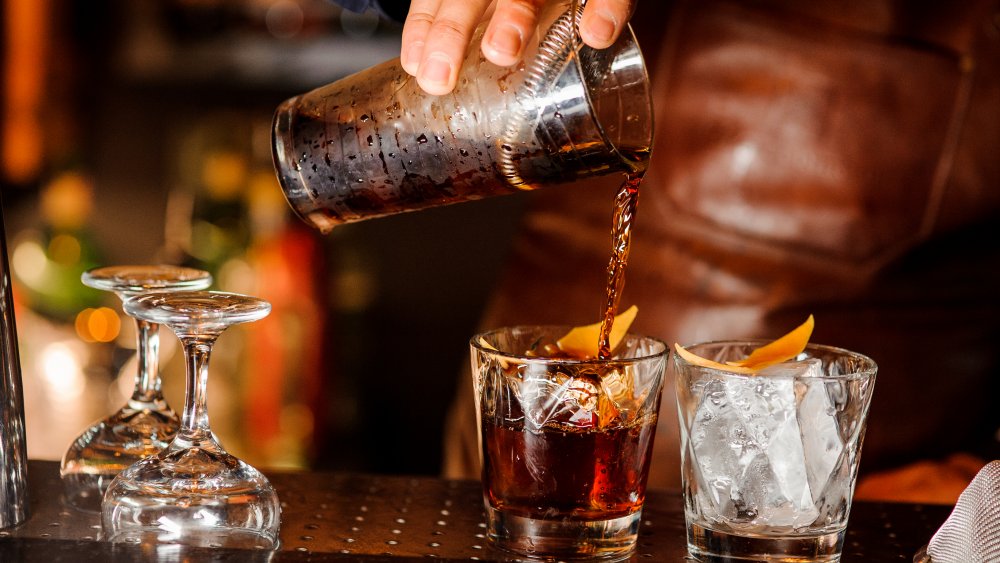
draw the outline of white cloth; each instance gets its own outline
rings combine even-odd
[[[960,496],[952,513],[930,541],[927,552],[933,563],[991,563],[1000,562],[1000,459],[984,466]]]

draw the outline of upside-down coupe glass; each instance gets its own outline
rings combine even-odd
[[[89,511],[99,511],[103,495],[111,480],[123,469],[141,458],[150,456],[163,449],[174,436],[179,425],[177,414],[164,400],[158,368],[159,340],[159,324],[136,318],[137,348],[137,371],[133,393],[125,406],[113,414],[91,426],[72,442],[62,459],[60,471],[66,499],[72,506]],[[95,268],[84,273],[81,280],[85,285],[117,294],[123,301],[135,296],[160,291],[202,290],[212,285],[212,276],[203,270],[166,265],[130,265]]]
[[[102,507],[102,524],[105,538],[113,542],[178,544],[187,546],[255,549],[271,549],[277,544],[280,514],[278,497],[266,477],[257,470],[227,452],[210,430],[207,408],[207,381],[209,357],[217,337],[230,325],[258,320],[270,313],[270,303],[253,297],[223,292],[185,292],[147,295],[126,301],[125,309],[131,314],[146,321],[164,324],[174,331],[183,345],[187,367],[187,388],[181,426],[172,442],[161,452],[138,462],[121,472],[109,486]]]

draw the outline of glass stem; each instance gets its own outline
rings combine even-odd
[[[209,425],[207,406],[207,384],[209,359],[216,336],[201,335],[182,337],[186,364],[186,390],[185,401],[181,424],[178,436],[194,442],[205,440],[214,442]]]
[[[131,402],[151,403],[162,399],[161,381],[158,369],[159,345],[159,324],[149,322],[136,318],[137,340],[137,376]]]

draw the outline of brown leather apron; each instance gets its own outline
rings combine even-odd
[[[641,3],[633,23],[651,63],[656,126],[651,168],[642,187],[623,304],[640,306],[634,330],[681,343],[727,338],[779,336],[815,313],[815,341],[869,354],[880,366],[862,464],[862,472],[992,444],[1000,421],[1000,55],[1000,2],[983,0],[960,3],[861,1],[693,2],[672,6],[649,0]],[[610,246],[611,206],[617,179],[536,193],[501,283],[481,324],[486,327],[516,324],[591,323],[598,319]],[[466,372],[447,430],[445,474],[473,478],[479,471],[471,382]],[[679,445],[672,380],[664,392],[650,486],[679,486]]]

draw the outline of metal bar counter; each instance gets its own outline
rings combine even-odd
[[[433,558],[440,560],[517,561],[490,548],[486,536],[479,482],[446,480],[432,478],[308,472],[267,472],[282,501],[281,543],[278,550],[265,552],[213,549],[193,549],[174,546],[124,546],[100,541],[100,516],[63,505],[57,462],[29,461],[30,519],[18,527],[0,532],[0,562],[76,563],[133,561],[220,562],[403,561]],[[843,558],[843,562],[910,561],[950,513],[951,506],[856,502],[852,510]],[[686,551],[682,499],[676,491],[652,491],[647,496],[637,551],[629,561],[685,562]]]

